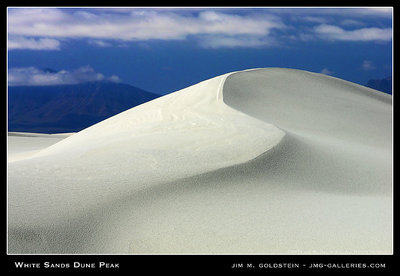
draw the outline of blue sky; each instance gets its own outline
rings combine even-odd
[[[44,85],[67,84],[98,80],[106,80],[127,83],[158,94],[166,94],[224,73],[252,68],[269,67],[282,67],[299,69],[326,74],[364,85],[370,79],[377,79],[392,75],[392,8],[108,8],[102,8],[8,8],[8,71],[9,85]]]

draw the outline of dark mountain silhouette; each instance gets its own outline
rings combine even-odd
[[[388,77],[384,79],[373,79],[368,81],[366,85],[368,87],[384,92],[390,94],[392,94],[392,77]]]
[[[71,132],[75,132],[79,131],[114,115],[138,105],[154,99],[160,96],[126,84],[102,81],[100,82],[90,82],[72,85],[38,86],[12,86],[8,87],[8,131],[50,133]]]

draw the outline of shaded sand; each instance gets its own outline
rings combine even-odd
[[[270,68],[244,71],[219,76],[128,110],[69,137],[27,158],[9,163],[8,187],[9,191],[8,248],[10,253],[101,253],[134,254],[138,253],[203,254],[390,254],[392,250],[392,167],[391,96],[328,76],[295,70]]]
[[[47,134],[34,133],[20,132],[9,132],[7,141],[8,147],[8,162],[11,162],[29,158],[40,151],[56,143],[73,134],[73,133]]]

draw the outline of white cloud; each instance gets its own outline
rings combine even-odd
[[[95,81],[99,81],[106,80],[116,82],[120,81],[119,77],[115,75],[106,78],[103,74],[95,72],[93,68],[89,66],[85,66],[71,71],[63,70],[59,71],[47,70],[43,70],[32,67],[13,68],[8,71],[8,84],[11,86],[47,86],[52,85],[75,84],[86,82]]]
[[[375,67],[371,61],[365,60],[364,60],[361,66],[362,66],[362,69],[366,71],[370,71],[375,69]]]
[[[113,75],[107,79],[110,81],[115,82],[120,82],[120,78],[118,76],[114,75]]]
[[[281,24],[270,19],[260,17],[256,19],[251,17],[232,15],[211,11],[206,11],[202,12],[196,17],[189,17],[169,12],[161,12],[142,10],[139,12],[133,12],[129,15],[119,14],[105,14],[101,16],[94,15],[89,17],[89,12],[85,12],[65,13],[61,11],[57,11],[59,21],[50,20],[45,16],[43,21],[41,16],[35,16],[34,10],[29,13],[31,20],[24,20],[18,19],[22,16],[28,16],[26,10],[16,10],[9,14],[9,33],[19,35],[30,35],[52,37],[71,37],[104,38],[128,40],[171,39],[181,39],[187,35],[200,34],[251,34],[266,35],[271,28],[281,27]],[[36,11],[41,15],[43,11]],[[55,17],[51,12],[51,18]]]
[[[12,50],[15,49],[20,49],[41,50],[59,50],[60,48],[60,43],[59,41],[55,39],[45,38],[36,38],[16,37],[10,37],[8,40],[8,49]]]
[[[322,69],[320,73],[323,74],[328,75],[332,75],[335,73],[331,71],[327,68],[323,68],[325,69]]]
[[[325,17],[311,16],[300,16],[302,17],[298,17],[297,20],[302,21],[313,23],[318,23],[320,24],[325,23],[329,20]]]
[[[60,9],[10,9],[8,16],[8,33],[15,36],[24,36],[54,38],[89,38],[99,45],[106,39],[113,39],[130,41],[158,39],[169,40],[177,40],[184,39],[189,36],[206,35],[236,36],[245,35],[256,36],[266,38],[272,29],[286,28],[284,24],[275,16],[262,15],[238,15],[209,10],[199,12],[195,15],[186,13],[143,9],[137,10],[133,9],[131,13],[117,13],[108,11],[99,14],[97,9],[97,14],[90,11],[77,11],[73,12]]]
[[[223,36],[218,35],[214,36],[205,36],[200,40],[200,45],[206,48],[219,48],[224,47],[228,48],[239,47],[246,47],[255,48],[263,46],[269,46],[274,45],[275,41],[272,38],[267,40],[261,38],[257,36]]]
[[[28,25],[43,24],[56,24],[67,19],[67,14],[58,9],[52,8],[8,8],[8,21],[9,27],[16,28],[17,32],[19,27],[23,27]]]
[[[332,40],[351,41],[390,41],[392,38],[392,28],[364,28],[352,30],[345,30],[337,26],[331,25],[322,24],[314,28],[315,33],[320,37],[324,39]]]
[[[391,17],[393,12],[393,7],[378,7],[374,8],[369,8],[361,9],[360,12],[363,15],[370,15],[382,17]]]
[[[357,20],[351,19],[345,19],[340,22],[340,24],[344,26],[362,26],[365,24],[362,22]]]
[[[315,35],[309,33],[303,32],[299,32],[297,36],[298,39],[302,41],[308,41],[315,40]]]
[[[110,43],[102,40],[91,40],[90,39],[89,44],[100,47],[111,47],[114,46]]]
[[[356,8],[347,7],[341,8],[335,8],[327,7],[325,8],[274,8],[268,9],[272,12],[276,14],[283,14],[307,16],[319,16],[317,17],[326,16],[338,16],[342,17],[363,18],[386,18],[388,19],[392,17],[393,7],[386,7],[366,8],[362,7]]]

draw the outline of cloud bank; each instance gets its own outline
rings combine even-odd
[[[322,38],[330,40],[355,41],[390,41],[392,38],[392,28],[364,28],[352,30],[345,30],[340,27],[332,25],[323,24],[315,27],[315,32]]]
[[[392,29],[379,26],[370,26],[366,27],[362,20],[371,17],[391,19],[392,8],[380,9],[276,9],[272,8],[246,9],[152,9],[141,8],[107,9],[31,8],[8,8],[8,19],[9,49],[56,50],[60,48],[60,40],[65,39],[87,39],[90,44],[97,47],[111,47],[116,44],[110,42],[110,40],[121,42],[157,40],[185,40],[190,39],[205,48],[278,46],[287,43],[286,37],[297,37],[301,40],[308,39],[320,39],[336,41],[390,41],[392,36]],[[302,28],[302,24],[313,24],[311,28]],[[344,29],[338,26],[354,27],[352,29]]]
[[[44,86],[55,85],[76,84],[85,82],[96,81],[104,81],[104,80],[116,82],[120,81],[119,77],[114,75],[106,78],[103,74],[95,72],[93,68],[89,66],[85,66],[71,71],[63,70],[59,71],[55,71],[47,69],[40,69],[33,67],[12,68],[8,72],[8,84],[11,86]]]
[[[8,48],[9,50],[20,49],[41,50],[59,50],[60,48],[60,43],[57,39],[43,38],[34,39],[36,38],[16,37],[9,37],[8,42]]]
[[[176,12],[149,10],[137,10],[133,9],[128,13],[122,13],[107,12],[97,13],[85,11],[73,11],[54,9],[10,9],[8,18],[10,35],[22,37],[31,36],[56,39],[61,38],[89,38],[99,46],[105,46],[103,39],[111,39],[127,41],[142,41],[155,39],[164,40],[181,40],[193,36],[201,36],[201,42],[205,45],[216,45],[220,44],[226,46],[239,45],[237,36],[246,36],[256,41],[260,36],[266,39],[272,29],[286,27],[276,16],[248,16],[224,13],[206,10],[194,15],[181,14]]]

